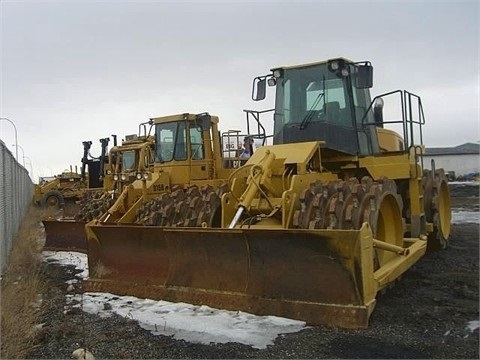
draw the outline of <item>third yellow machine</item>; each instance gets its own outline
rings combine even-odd
[[[102,291],[175,301],[180,301],[265,315],[275,315],[304,320],[308,323],[353,328],[366,327],[376,302],[377,293],[392,283],[422,257],[426,251],[445,248],[450,232],[450,201],[447,180],[442,169],[423,170],[422,127],[425,123],[421,99],[408,91],[399,90],[372,97],[373,68],[369,62],[353,62],[343,57],[315,63],[274,68],[268,75],[255,77],[252,95],[255,101],[265,99],[267,84],[277,89],[273,112],[273,132],[267,145],[258,148],[244,165],[230,171],[227,178],[228,188],[217,202],[212,202],[208,191],[203,196],[196,186],[184,186],[164,194],[155,202],[145,202],[136,213],[150,213],[150,221],[123,223],[95,220],[86,225],[90,277],[84,286],[87,291]],[[190,140],[186,128],[177,124],[172,124],[168,145],[162,135],[168,124],[157,123],[155,146],[156,156],[172,156]],[[399,110],[399,117],[384,120],[384,105],[393,101]],[[216,154],[210,142],[197,139],[198,152]],[[248,111],[263,129],[259,118],[266,113]],[[204,120],[197,123],[196,127],[209,127],[212,123]],[[209,163],[204,162],[198,165],[208,173]],[[193,150],[186,155],[194,162]]]

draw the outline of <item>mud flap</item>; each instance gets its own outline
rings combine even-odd
[[[44,250],[61,251],[77,251],[86,253],[87,247],[85,233],[85,222],[79,222],[72,220],[42,220],[45,230],[45,241]]]
[[[373,280],[373,241],[370,229],[367,224],[360,230],[315,230],[225,229],[171,228],[112,225],[102,225],[94,221],[86,225],[90,277],[84,284],[84,291],[99,291],[157,299],[203,304],[224,309],[245,311],[261,315],[275,315],[303,320],[310,324],[322,324],[350,328],[366,328],[375,303],[376,286]]]

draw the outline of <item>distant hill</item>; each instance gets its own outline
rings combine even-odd
[[[469,142],[464,144],[453,147],[433,147],[425,149],[425,155],[455,155],[476,154],[480,154],[480,143],[473,143]]]

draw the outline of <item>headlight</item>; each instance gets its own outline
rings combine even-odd
[[[281,77],[282,73],[281,69],[277,69],[273,71],[273,75],[276,79],[277,78]]]
[[[111,173],[113,172],[109,169],[107,169],[106,173],[109,175],[113,174]]]
[[[126,181],[127,177],[125,174],[121,174],[121,179],[122,181]]]
[[[149,172],[148,174],[147,172],[143,174],[143,178],[146,180],[147,180],[149,176]]]
[[[269,78],[267,81],[268,85],[271,86],[275,86],[277,82],[275,78]]]
[[[138,180],[142,179],[142,174],[141,173],[137,173],[136,176],[136,177]]]
[[[114,181],[118,181],[119,179],[119,177],[116,173],[113,177]]]
[[[336,61],[332,61],[330,64],[330,66],[331,70],[335,71],[339,69],[339,63]]]
[[[348,67],[345,67],[341,69],[341,74],[344,78],[345,77],[349,76],[349,71]]]

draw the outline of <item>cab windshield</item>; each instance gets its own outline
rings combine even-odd
[[[344,78],[340,78],[328,70],[325,64],[310,67],[297,69],[286,69],[282,80],[277,86],[277,101],[275,109],[275,113],[277,120],[275,124],[276,132],[281,129],[284,125],[296,125],[304,127],[311,121],[316,121],[336,123],[344,126],[353,127],[353,121],[347,109],[348,104],[347,101],[348,97],[345,93]]]
[[[169,123],[165,123],[157,124],[155,132],[156,134],[156,141],[155,162],[168,162],[174,160],[186,160],[187,156],[186,141],[186,129],[185,122],[171,122]]]
[[[368,93],[365,89],[357,89],[349,77],[340,76],[338,72],[329,71],[327,63],[323,63],[299,68],[288,68],[283,70],[283,75],[277,79],[275,112],[274,117],[274,143],[284,143],[304,141],[316,141],[321,140],[326,142],[327,147],[352,154],[368,151],[368,146],[362,138],[361,142],[357,130],[361,128],[361,124],[370,101]]]
[[[131,150],[132,151],[126,151],[122,153],[122,170],[124,171],[128,171],[135,170],[135,151]]]

